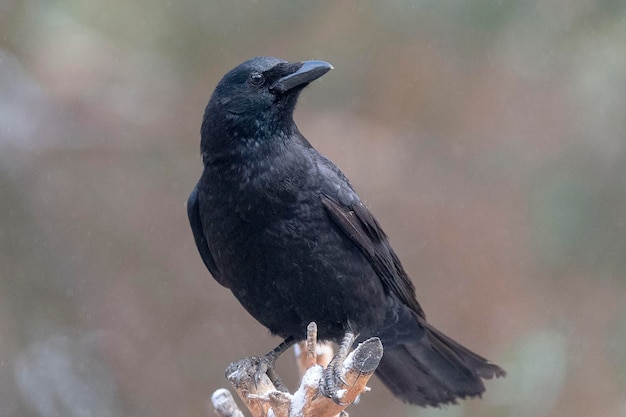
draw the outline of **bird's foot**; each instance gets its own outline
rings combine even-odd
[[[338,351],[325,370],[323,378],[320,381],[320,392],[325,396],[331,399],[336,403],[343,406],[346,405],[341,402],[344,393],[339,388],[343,385],[348,385],[343,375],[344,375],[343,366],[353,344],[357,337],[354,333],[347,331],[340,345]]]
[[[295,339],[292,337],[287,337],[281,344],[265,355],[258,358],[258,364],[257,369],[254,375],[255,381],[256,383],[265,373],[277,390],[284,392],[288,392],[288,389],[283,382],[275,370],[275,365],[276,361],[280,355],[295,343]]]
[[[265,355],[248,357],[244,359],[231,363],[226,370],[226,376],[235,386],[239,386],[245,381],[251,381],[258,389],[265,375],[278,391],[288,392],[288,390],[275,370],[275,363],[279,356],[296,342],[293,337],[289,337],[273,350]]]
[[[253,374],[255,385],[258,385],[263,375],[266,375],[278,391],[288,392],[287,388],[282,381],[275,369],[275,365],[278,357],[273,351],[263,356],[254,357],[255,367]]]

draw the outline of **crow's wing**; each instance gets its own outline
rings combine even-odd
[[[376,219],[360,200],[356,199],[349,205],[339,203],[327,195],[322,195],[322,202],[330,216],[337,225],[361,250],[381,280],[386,290],[394,294],[406,305],[421,317],[425,319],[425,315],[415,296],[415,289],[410,279],[404,270],[399,259],[391,247],[385,234]]]
[[[202,227],[198,195],[198,186],[196,186],[190,195],[187,202],[187,212],[190,224],[193,234],[195,242],[204,263],[213,276],[221,285],[226,286],[222,279],[213,257],[211,253]]]

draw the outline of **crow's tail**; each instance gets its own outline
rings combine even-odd
[[[437,406],[448,403],[456,403],[457,398],[479,396],[486,390],[481,379],[505,376],[504,370],[480,356],[472,352],[423,321],[420,323],[426,330],[419,339],[408,341],[385,350],[381,361],[376,373],[383,383],[399,398],[406,402],[423,406]]]

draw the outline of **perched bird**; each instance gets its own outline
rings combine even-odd
[[[305,338],[307,323],[316,322],[320,339],[339,342],[346,338],[352,343],[356,334],[363,338],[378,336],[384,347],[384,354],[376,373],[393,394],[404,401],[422,406],[455,403],[458,398],[481,395],[485,390],[482,379],[506,374],[501,368],[462,346],[430,325],[416,298],[414,287],[378,222],[361,200],[343,173],[329,160],[314,149],[296,127],[293,114],[299,94],[310,83],[333,68],[324,61],[287,62],[273,57],[256,57],[244,62],[227,73],[217,85],[206,108],[201,129],[201,150],[204,170],[188,201],[188,214],[195,241],[204,263],[218,283],[230,289],[246,310],[272,333],[286,339],[279,347],[268,354],[266,368],[272,368],[276,357],[289,346]]]

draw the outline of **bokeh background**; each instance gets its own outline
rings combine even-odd
[[[204,107],[216,83],[226,71],[253,55],[274,55],[290,60],[325,59],[337,68],[305,90],[295,116],[303,134],[342,168],[385,228],[416,285],[419,299],[434,325],[507,369],[507,378],[488,382],[485,397],[442,409],[419,409],[399,403],[378,383],[349,413],[360,417],[565,416],[626,417],[626,3],[620,0],[471,0],[313,1],[1,0],[0,5],[0,417],[208,416],[211,391],[228,385],[222,372],[230,361],[267,351],[279,342],[245,313],[228,291],[212,281],[196,250],[186,218],[185,201],[201,172],[198,131]],[[280,361],[280,371],[293,389],[298,381],[290,353]]]

